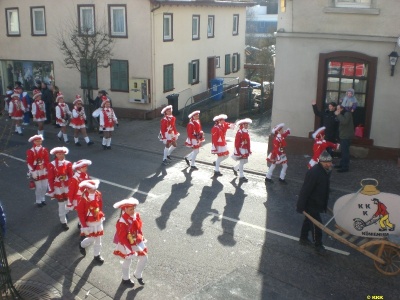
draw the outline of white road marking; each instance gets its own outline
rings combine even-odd
[[[220,219],[225,219],[243,225],[250,227],[276,235],[293,240],[298,241],[299,241],[299,238],[282,233],[272,230],[259,226],[255,225],[245,222],[235,219],[223,216],[223,215],[210,212],[207,214],[212,215],[217,217]],[[333,248],[325,246],[326,249],[333,252],[344,255],[350,255],[350,253],[348,252]]]
[[[104,183],[120,188],[128,190],[132,192],[131,196],[135,193],[139,193],[144,195],[149,196],[153,198],[158,198],[159,196],[154,194],[141,191],[127,186],[121,185],[117,183],[112,182],[98,178],[92,177],[93,179],[97,179]],[[25,163],[26,161],[17,157],[3,153],[0,153],[0,155],[3,155],[21,162]]]

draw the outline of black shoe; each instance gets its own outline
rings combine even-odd
[[[195,166],[191,166],[191,170],[197,170],[199,169]]]
[[[66,143],[64,144],[69,144],[69,140],[68,140],[64,142]]]
[[[185,160],[188,166],[190,166],[190,163],[187,157],[184,157]]]
[[[145,285],[144,280],[143,282],[143,278],[138,278],[135,276],[134,276],[137,280],[140,285]]]
[[[102,264],[103,262],[104,264],[104,258],[102,258],[99,254],[98,256],[94,256],[94,259],[93,260],[97,262]]]
[[[167,156],[168,161],[169,160],[171,160],[173,159],[169,156]]]
[[[121,284],[122,284],[129,287],[134,287],[135,284],[130,279],[124,280],[122,278]]]
[[[271,179],[266,177],[265,179],[265,183],[273,183],[275,182]]]
[[[107,150],[111,150],[111,146],[107,146]]]
[[[214,171],[214,177],[224,176],[223,175],[222,173],[218,171]]]
[[[285,182],[285,179],[283,179],[279,178],[279,182],[282,184],[286,184],[284,185],[288,184],[286,180]]]
[[[165,159],[164,159],[162,163],[162,164],[166,166],[167,165],[170,163]]]
[[[346,169],[338,169],[337,172],[340,173],[348,172],[350,170]]]
[[[68,227],[67,223],[62,223],[61,226],[64,231],[70,230],[69,229],[69,225]]]
[[[393,227],[388,230],[390,231],[394,231],[395,229],[395,225],[393,223]]]
[[[314,246],[314,244],[307,238],[300,238],[299,240],[299,244],[303,246]]]
[[[327,254],[327,251],[323,245],[317,245],[319,246],[315,246],[315,250],[317,254],[324,256]]]
[[[37,207],[41,208],[45,205],[42,203],[38,204],[37,203]]]
[[[235,176],[238,176],[238,174],[236,170],[235,171],[234,167],[232,167],[233,172]]]
[[[107,146],[106,145],[102,145],[103,149],[103,150],[107,150]]]
[[[79,244],[79,248],[80,252],[83,256],[86,256],[86,249],[81,246],[81,244]]]
[[[87,144],[87,146],[90,146],[94,144],[94,142],[93,141],[89,141]]]
[[[248,182],[248,179],[245,177],[240,177],[239,180],[239,182]]]
[[[80,142],[76,142],[75,145],[77,146],[81,146]]]
[[[44,206],[47,205],[45,201],[43,201],[40,203]]]
[[[379,231],[387,231],[387,229],[385,228],[379,228]]]

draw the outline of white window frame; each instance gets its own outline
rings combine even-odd
[[[199,40],[200,38],[200,15],[192,15],[192,40]]]
[[[109,5],[109,20],[110,36],[115,37],[127,37],[127,22],[126,6],[124,5]],[[113,12],[117,10],[122,10],[124,28],[122,32],[116,32],[114,29],[114,16]]]
[[[10,36],[20,36],[20,27],[19,16],[19,12],[18,8],[6,8],[6,15],[7,35]],[[12,22],[15,22],[15,24],[12,24]],[[11,19],[15,18],[14,19],[14,20]],[[14,16],[12,15],[15,14]],[[16,26],[17,28],[14,27]]]
[[[234,14],[233,17],[233,28],[232,35],[238,35],[239,33],[239,14]]]
[[[163,18],[163,40],[166,41],[172,41],[173,39],[173,14],[171,13],[164,13]],[[166,29],[170,30],[169,31],[169,33],[166,33]],[[167,29],[166,27],[167,24]]]
[[[214,38],[214,31],[215,17],[214,15],[210,15],[208,16],[207,29],[207,37],[210,38]]]
[[[215,59],[216,64],[215,62],[216,66],[214,67],[219,68],[220,68],[220,56],[216,56],[216,61]]]
[[[357,2],[357,0],[352,0],[352,2],[340,0],[334,0],[334,3],[335,7],[346,8],[371,8],[372,1],[370,0],[360,0],[364,2],[361,2],[363,3]]]
[[[200,83],[199,82],[199,67],[200,63],[198,59],[196,60],[192,60],[190,64],[191,64],[190,71],[190,82],[192,85]]]
[[[82,35],[94,35],[95,33],[95,10],[94,5],[80,5],[78,6],[79,20],[79,33]],[[83,11],[85,10],[89,10],[93,13],[91,13],[92,16],[91,29],[86,32],[86,31],[84,28],[83,15]]]
[[[42,36],[46,35],[46,22],[45,11],[45,7],[31,7],[31,22],[32,36]],[[43,26],[43,30],[38,30],[36,27],[36,12],[42,12],[42,18]]]

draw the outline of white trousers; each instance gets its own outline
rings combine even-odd
[[[238,163],[234,168],[236,171],[239,171],[239,177],[244,177],[244,164],[248,163],[248,159],[240,159]]]
[[[98,237],[86,237],[81,243],[81,247],[86,248],[92,245],[93,245],[93,252],[94,256],[96,256],[100,255],[101,247],[102,247],[101,240],[101,236],[96,236]]]
[[[47,191],[48,185],[48,181],[49,180],[46,179],[42,180],[34,181],[35,183],[35,188],[36,204],[39,204],[45,201],[45,195]]]
[[[213,169],[217,172],[219,172],[220,163],[229,157],[228,156],[228,155],[224,156],[218,156],[218,157],[215,163],[215,169]]]
[[[199,152],[199,148],[195,149],[193,149],[193,150],[187,157],[187,159],[191,161],[191,166],[195,166],[195,161],[197,156]]]
[[[66,207],[66,203],[68,202],[64,201],[62,202],[58,202],[59,210],[59,218],[61,223],[67,223],[66,215],[68,211],[67,211]]]
[[[137,278],[142,278],[142,274],[148,260],[148,256],[146,255],[144,256],[137,256],[138,260],[137,262],[136,269],[134,272],[134,276]],[[130,267],[132,262],[132,258],[125,258],[122,264],[122,280],[126,280],[130,279]]]
[[[282,168],[280,174],[280,179],[284,180],[286,175],[286,171],[288,167],[288,164],[286,163],[284,164],[282,164]],[[272,175],[273,172],[276,167],[276,164],[271,164],[267,173],[266,174],[266,178],[271,179]]]

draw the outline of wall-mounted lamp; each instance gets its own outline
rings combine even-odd
[[[389,55],[389,62],[391,66],[391,76],[395,75],[394,74],[394,72],[395,66],[399,57],[398,53],[396,51],[392,51]]]

